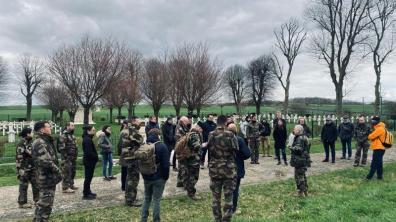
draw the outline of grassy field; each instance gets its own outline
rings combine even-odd
[[[6,120],[7,121],[11,121],[17,118],[24,118],[26,114],[26,106],[5,106],[0,108],[0,121]],[[236,111],[235,107],[231,105],[225,105],[222,107],[218,105],[205,106],[201,111],[202,116],[203,115],[211,113],[215,113],[220,114],[220,113],[227,114],[235,113]],[[335,104],[311,104],[305,109],[310,113],[317,113],[322,114],[335,112],[336,107]],[[32,110],[32,117],[34,120],[49,119],[51,118],[51,112],[43,106],[34,106]],[[147,105],[140,105],[136,107],[135,114],[140,117],[153,114],[151,106]],[[107,108],[102,108],[101,111],[92,113],[95,121],[100,121],[102,120],[109,121],[109,112]],[[363,106],[356,104],[345,104],[344,109],[349,112],[354,112],[358,113],[363,112]],[[163,105],[160,112],[160,116],[176,115],[173,106],[169,105]],[[271,106],[263,105],[261,108],[261,112],[271,112],[273,113],[277,110],[281,109],[281,106]],[[244,113],[255,112],[255,106],[246,106],[242,108]],[[374,110],[371,105],[365,105],[365,112],[370,113]],[[127,110],[125,106],[122,110],[122,115],[127,115]],[[181,113],[185,115],[187,112],[186,108],[182,108]],[[117,110],[113,110],[113,115],[115,118],[118,114]],[[64,119],[68,120],[67,113],[64,113]]]
[[[256,185],[242,186],[239,204],[242,213],[233,217],[233,221],[237,222],[268,221],[305,221],[309,222],[330,221],[394,221],[396,217],[396,212],[394,208],[396,201],[396,163],[384,165],[385,179],[381,181],[367,181],[363,179],[367,172],[368,168],[357,168],[342,170],[315,176],[308,177],[310,197],[304,199],[296,196],[295,185],[293,179]],[[183,196],[163,199],[161,206],[161,216],[163,221],[212,221],[211,204],[211,193],[198,194],[204,199],[194,202]],[[121,206],[84,210],[77,212],[58,214],[52,216],[53,221],[139,221],[140,209]]]

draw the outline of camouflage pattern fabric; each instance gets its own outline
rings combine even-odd
[[[21,139],[17,146],[16,153],[16,160],[17,176],[19,180],[19,191],[18,204],[22,205],[27,203],[27,195],[29,182],[32,186],[33,198],[34,202],[37,202],[39,197],[39,193],[37,185],[36,175],[36,171],[34,167],[34,163],[33,159],[31,155],[32,149],[32,141],[22,138]]]
[[[365,124],[357,124],[354,132],[356,140],[356,149],[355,160],[355,164],[359,164],[361,160],[362,165],[366,164],[367,160],[369,146],[368,137],[371,131],[370,127]]]
[[[249,146],[251,150],[252,155],[251,156],[251,161],[254,162],[258,162],[259,158],[260,132],[260,123],[258,122],[250,122],[247,127],[246,129],[246,133],[248,140]]]
[[[308,191],[308,185],[306,175],[307,168],[305,167],[295,167],[295,180],[297,188],[300,192],[304,192]]]
[[[185,173],[185,161],[179,161],[178,159],[178,169],[177,182],[177,186],[182,187],[183,187],[183,173]],[[180,124],[179,123],[176,127],[175,138],[176,144],[177,142],[177,141],[188,133],[189,131],[188,129]]]
[[[311,167],[311,162],[309,152],[310,143],[308,138],[304,135],[299,135],[301,136],[295,136],[294,141],[291,147],[290,146],[291,154],[291,160],[290,162],[291,166],[295,167],[295,180],[297,188],[300,192],[306,192],[308,189],[308,185],[306,175],[307,167]]]
[[[64,130],[60,136],[59,138],[58,149],[61,155],[61,168],[63,181],[62,182],[62,188],[65,190],[74,186],[74,180],[76,173],[76,162],[78,154],[78,148],[77,150],[76,140],[75,136],[68,131],[69,130]]]
[[[236,184],[236,177],[233,179],[219,179],[211,178],[210,184],[210,188],[213,196],[212,207],[213,214],[216,222],[220,222],[224,221],[226,222],[231,221],[232,216],[233,212],[233,192],[235,188]],[[223,215],[222,212],[221,201],[222,191],[224,192],[224,200]]]
[[[137,163],[135,164],[128,165],[127,170],[127,174],[125,192],[125,201],[126,205],[130,205],[134,202],[136,201],[137,193],[137,188],[139,183],[140,177],[140,176]]]
[[[188,144],[188,148],[192,150],[192,156],[184,160],[180,161],[180,162],[183,167],[179,171],[181,178],[181,180],[185,189],[187,192],[188,196],[192,197],[195,195],[196,191],[195,186],[199,178],[200,162],[200,156],[199,156],[201,148],[202,141],[202,137],[199,133],[192,130],[189,139],[187,143]]]
[[[54,144],[53,138],[49,135],[38,134],[37,138],[34,141],[32,147],[32,156],[34,160],[35,164],[37,168],[37,182],[40,194],[39,195],[39,200],[36,208],[34,221],[48,221],[49,215],[51,214],[54,198],[56,186],[62,179],[59,167],[58,166],[58,161]]]

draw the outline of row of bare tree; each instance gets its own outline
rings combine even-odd
[[[338,115],[343,113],[343,99],[346,94],[345,84],[357,65],[364,61],[367,56],[371,54],[375,76],[375,113],[379,114],[381,94],[380,90],[381,76],[383,66],[390,57],[395,47],[394,43],[395,37],[395,21],[396,2],[392,0],[352,0],[348,1],[338,0],[313,0],[311,4],[307,9],[307,16],[313,23],[315,27],[310,35],[311,45],[310,50],[319,60],[323,60],[329,69],[329,74],[335,87]],[[271,55],[261,57],[249,63],[247,69],[240,65],[235,65],[228,68],[225,74],[225,81],[236,106],[237,111],[240,112],[242,102],[251,95],[256,107],[256,112],[260,111],[263,94],[271,88],[272,76],[277,78],[284,92],[284,98],[283,109],[287,114],[289,105],[289,94],[291,82],[291,76],[296,59],[301,52],[303,44],[307,38],[307,33],[301,23],[296,19],[291,19],[274,31],[276,51]]]

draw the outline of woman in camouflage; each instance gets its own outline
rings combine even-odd
[[[311,162],[309,152],[309,139],[305,135],[303,126],[299,125],[296,125],[293,131],[294,137],[289,138],[293,141],[289,147],[291,151],[291,160],[290,162],[291,166],[295,168],[295,178],[296,184],[298,191],[298,195],[301,197],[308,196],[308,185],[306,175],[307,168],[311,166]]]

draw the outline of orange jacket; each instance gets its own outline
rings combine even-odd
[[[382,122],[381,122],[374,126],[374,131],[370,134],[368,135],[368,139],[371,140],[371,146],[370,146],[372,150],[378,150],[380,149],[385,150],[385,148],[383,145],[381,141],[384,141],[385,139],[385,124]]]

